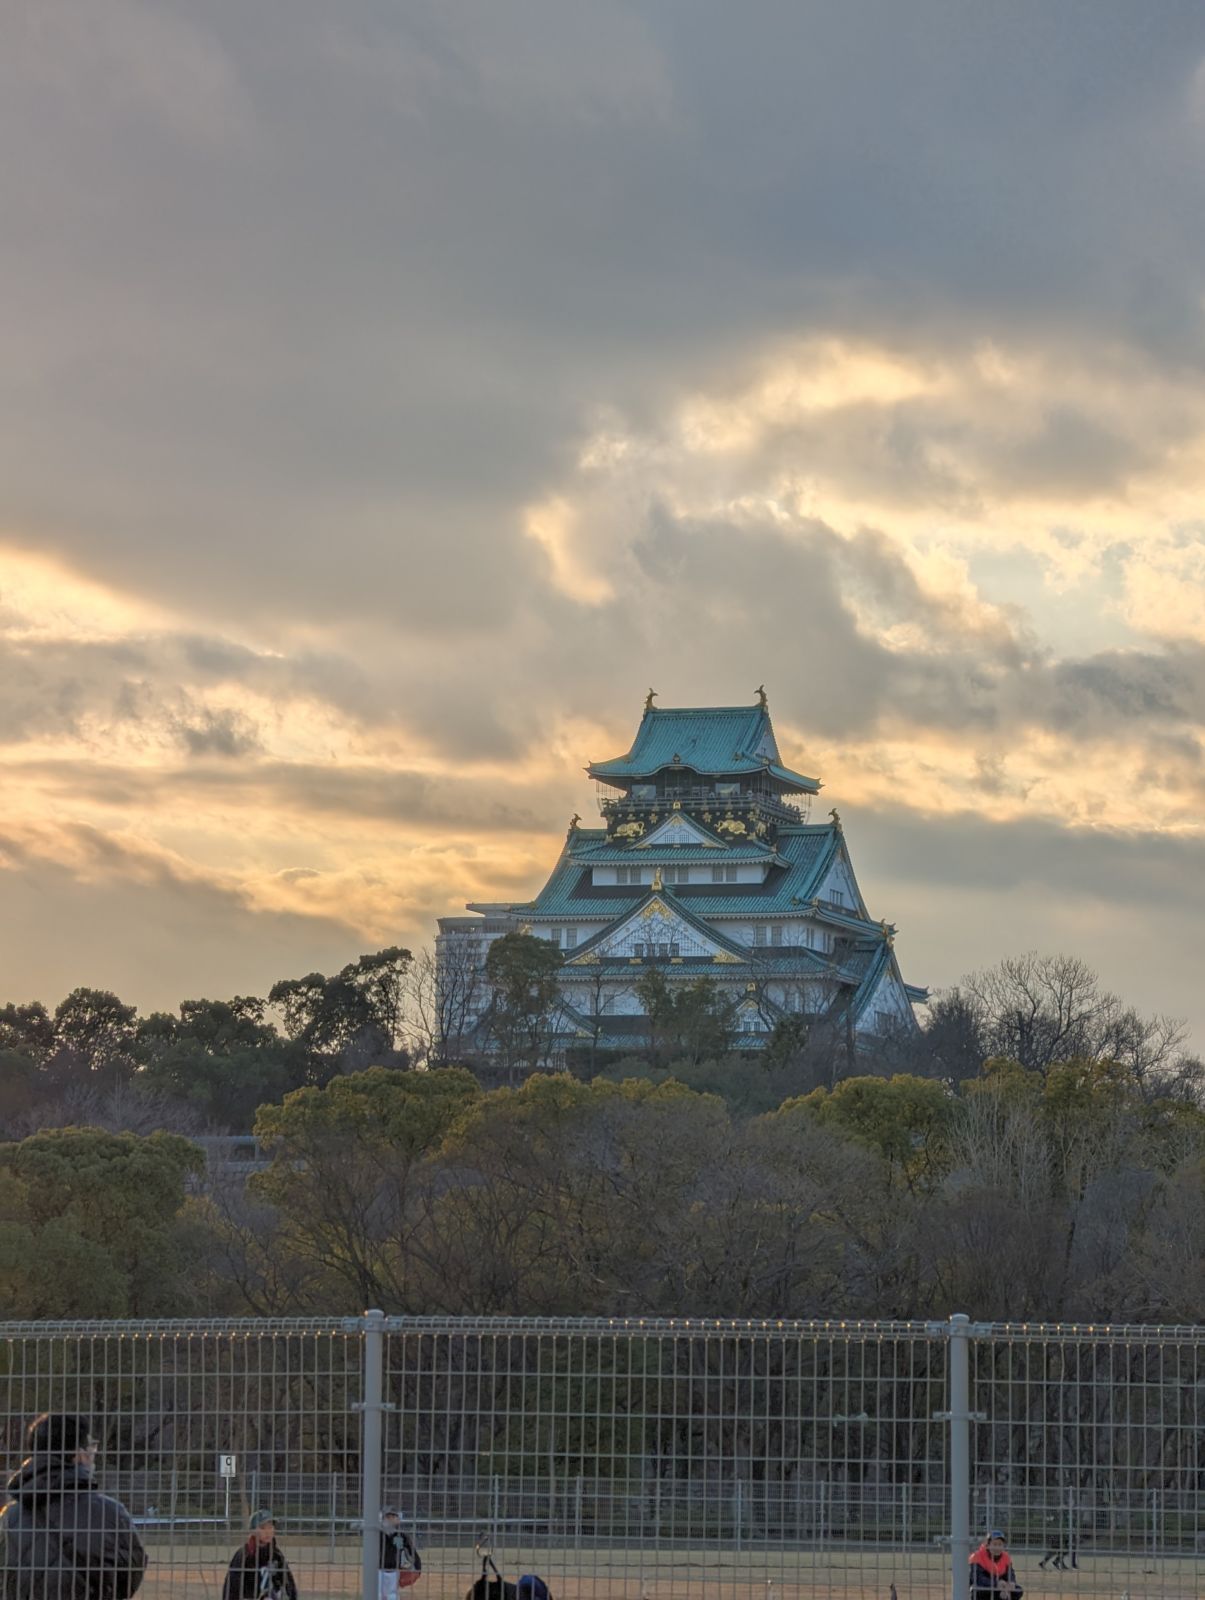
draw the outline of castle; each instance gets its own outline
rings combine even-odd
[[[652,965],[672,984],[707,976],[730,1005],[740,1048],[762,1047],[782,1018],[801,1013],[840,1021],[857,1038],[915,1024],[911,1006],[927,993],[903,982],[893,949],[894,926],[871,918],[855,878],[839,814],[812,823],[808,811],[820,783],[782,765],[763,688],[754,705],[740,707],[658,708],[652,690],[628,754],[586,768],[599,786],[602,827],[584,827],[575,816],[549,879],[533,900],[520,903],[468,903],[473,916],[440,918],[437,955],[442,974],[469,949],[477,972],[492,939],[519,930],[549,941],[561,950],[560,1003],[551,1021],[557,1051],[588,1041],[597,1050],[633,1051],[647,1041],[649,1025],[635,987]],[[481,989],[457,1031],[471,1034],[489,997]]]

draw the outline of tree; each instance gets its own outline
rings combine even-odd
[[[299,979],[278,981],[269,992],[268,1002],[281,1008],[287,1037],[311,1050],[336,1057],[346,1071],[374,1063],[394,1063],[403,1028],[403,1001],[406,975],[412,959],[408,949],[392,947],[358,958],[330,979],[317,971]]]
[[[447,1310],[563,1313],[703,1310],[711,1295],[699,1281],[703,1242],[711,1226],[712,1176],[730,1166],[732,1131],[723,1103],[673,1082],[579,1080],[565,1074],[536,1075],[516,1089],[501,1089],[478,1100],[451,1132],[440,1160],[461,1179],[428,1189],[430,1251],[440,1266],[434,1292]]]
[[[533,1072],[545,1058],[549,1047],[551,1013],[559,995],[558,976],[563,961],[559,949],[546,940],[518,932],[504,934],[490,945],[485,964],[485,976],[491,995],[488,1025],[490,1036],[512,1081],[521,1066]]]
[[[138,1033],[139,1049],[145,1063],[137,1081],[148,1090],[165,1096],[189,1108],[211,1126],[237,1132],[250,1131],[258,1107],[306,1084],[324,1081],[321,1059],[299,1042],[283,1039],[265,1018],[266,1003],[257,997],[237,996],[229,1001],[194,1000],[181,1003],[178,1017],[158,1012],[140,1022]]]
[[[478,1046],[476,1035],[478,1018],[487,1005],[488,991],[485,977],[481,938],[464,935],[447,937],[437,961],[434,951],[424,950],[415,958],[406,976],[405,1043],[415,1064],[448,1065],[472,1055]]]
[[[261,1107],[254,1129],[273,1154],[270,1170],[252,1181],[253,1193],[279,1210],[285,1247],[350,1307],[372,1304],[399,1311],[421,1309],[422,1300],[413,1287],[415,1195],[423,1163],[481,1091],[473,1075],[465,1069],[446,1068],[423,1072],[376,1068],[335,1078],[322,1088],[304,1088],[287,1095],[283,1104]]]
[[[990,1053],[985,1037],[985,1018],[983,1006],[974,996],[956,988],[947,993],[935,996],[929,1003],[922,1032],[914,1040],[914,1056],[917,1071],[942,1080],[953,1087],[976,1077]]]
[[[819,1124],[837,1126],[850,1137],[876,1151],[883,1160],[890,1184],[900,1181],[911,1191],[928,1189],[944,1173],[944,1139],[952,1105],[946,1088],[934,1080],[901,1074],[888,1079],[876,1077],[848,1077],[829,1090],[820,1087],[802,1099],[801,1105],[808,1108]]]
[[[735,1007],[711,978],[701,977],[688,983],[670,982],[660,968],[652,967],[637,982],[636,993],[649,1019],[652,1059],[681,1058],[692,1065],[724,1055],[731,1048]]]
[[[7,1292],[5,1302],[16,1314],[32,1317],[150,1316],[179,1311],[190,1299],[183,1213],[186,1177],[203,1165],[200,1151],[186,1140],[159,1131],[143,1138],[130,1133],[112,1134],[86,1127],[45,1131],[0,1150],[0,1210],[6,1225],[0,1231],[0,1280]]]
[[[629,985],[616,986],[613,975],[599,961],[586,968],[586,979],[581,988],[586,1036],[583,1047],[579,1050],[575,1047],[573,1069],[590,1079],[599,1071],[601,1041],[614,1014],[610,1009],[618,999],[629,997],[634,991]]]
[[[137,1011],[135,1007],[125,1005],[110,991],[80,987],[74,990],[59,1005],[54,1012],[54,1066],[60,1075],[81,1072],[100,1075],[111,1081],[132,1075],[136,1066]]]
[[[0,1052],[20,1054],[37,1063],[44,1062],[53,1051],[55,1044],[55,1025],[44,1005],[38,1001],[23,1005],[8,1003],[0,1009]]]
[[[977,1029],[982,1058],[999,1057],[1043,1073],[1058,1061],[1111,1059],[1132,1069],[1145,1094],[1157,1098],[1168,1075],[1175,1076],[1182,1059],[1180,1050],[1185,1034],[1183,1023],[1164,1017],[1144,1018],[1101,985],[1098,976],[1078,958],[1028,953],[967,977],[950,995],[950,1002],[964,1008],[963,1028],[968,1036]]]

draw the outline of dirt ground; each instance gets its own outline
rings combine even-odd
[[[512,1579],[524,1572],[539,1572],[558,1600],[816,1600],[830,1595],[845,1600],[889,1600],[893,1583],[899,1600],[946,1600],[950,1593],[948,1559],[939,1549],[786,1551],[586,1550],[576,1552],[519,1548],[495,1552],[499,1567]],[[1079,1571],[1043,1572],[1037,1567],[1039,1553],[1014,1552],[1018,1576],[1030,1600],[1205,1600],[1205,1560],[1166,1558],[1154,1564],[1140,1556],[1086,1555]],[[151,1564],[142,1594],[153,1600],[221,1600],[222,1580],[233,1545],[215,1543],[210,1533],[199,1539],[163,1531],[146,1537]],[[295,1576],[301,1600],[358,1595],[360,1580],[358,1545],[347,1539],[289,1538],[282,1529],[281,1543]],[[415,1600],[462,1600],[480,1568],[470,1549],[423,1547],[423,1575],[412,1593]]]

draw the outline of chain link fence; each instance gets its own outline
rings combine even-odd
[[[229,1558],[243,1546],[254,1511],[270,1510],[301,1597],[376,1595],[381,1511],[395,1506],[423,1553],[417,1599],[459,1600],[474,1582],[486,1546],[507,1577],[537,1571],[560,1600],[611,1595],[653,1600],[729,1595],[738,1600],[808,1600],[814,1596],[934,1597],[965,1594],[969,1553],[991,1527],[1004,1528],[1025,1595],[1184,1600],[1202,1595],[1205,1572],[1205,1329],[890,1323],[386,1318],[372,1312],[360,1319],[89,1324],[0,1324],[0,1444],[11,1469],[21,1463],[25,1424],[43,1410],[88,1415],[99,1443],[97,1484],[128,1506],[151,1558],[144,1593],[181,1600],[220,1600]]]

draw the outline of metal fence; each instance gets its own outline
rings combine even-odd
[[[686,1600],[695,1595],[791,1600],[834,1594],[912,1600],[965,1593],[969,1551],[992,1526],[1004,1528],[1028,1600],[1076,1594],[1166,1600],[1202,1596],[1205,1573],[1205,1329],[890,1323],[385,1318],[372,1312],[360,1319],[89,1324],[0,1324],[0,1444],[12,1468],[22,1460],[24,1426],[41,1411],[87,1414],[99,1440],[98,1485],[128,1506],[151,1557],[144,1593],[181,1600],[216,1600],[255,1509],[271,1510],[301,1597],[377,1595],[380,1511],[398,1507],[424,1558],[415,1600],[460,1600],[479,1572],[483,1542],[507,1577],[538,1571],[558,1600],[615,1595],[640,1600]]]

